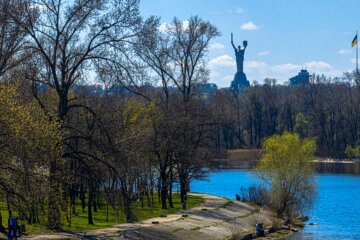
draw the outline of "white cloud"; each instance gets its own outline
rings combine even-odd
[[[43,11],[49,11],[49,8],[44,4],[39,3],[35,3],[31,5],[30,4],[30,9],[35,9],[42,12]]]
[[[261,51],[263,52],[259,52],[258,55],[261,56],[265,56],[270,54],[270,51]]]
[[[301,68],[301,66],[296,65],[288,63],[289,64],[270,65],[265,62],[259,61],[245,61],[244,66],[245,64],[244,69],[250,81],[256,80],[261,83],[265,78],[274,78],[276,79],[281,83],[288,80],[288,78],[296,74]]]
[[[258,26],[251,21],[250,21],[248,22],[247,22],[241,25],[241,29],[244,30],[250,30],[248,31],[258,30],[259,28]]]
[[[301,69],[301,66],[295,64],[287,63],[286,64],[282,64],[276,65],[272,67],[272,71],[276,73],[285,74],[293,74]]]
[[[310,70],[323,72],[321,71],[328,71],[333,69],[333,67],[329,64],[325,62],[321,61],[312,61],[307,63],[306,62],[306,67]]]
[[[162,32],[166,32],[169,27],[174,26],[171,24],[167,23],[163,22],[163,24],[162,22],[158,28],[159,31]],[[184,20],[183,22],[182,20],[182,25],[183,29],[188,29],[189,27],[189,22],[188,20]]]
[[[347,49],[340,49],[338,52],[338,54],[343,55],[345,55],[351,53],[351,51]]]
[[[245,69],[248,69],[250,71],[254,71],[263,70],[269,67],[269,65],[267,63],[259,61],[245,61],[244,64]]]
[[[228,76],[224,76],[222,79],[222,80],[227,81],[229,81],[229,83],[234,79],[234,75],[226,75]]]
[[[166,32],[168,27],[168,24],[166,23],[161,23],[159,27],[158,28],[159,31],[162,32]]]
[[[231,56],[227,55],[223,55],[214,58],[209,61],[209,65],[211,69],[218,67],[231,67],[236,66],[236,62],[235,61]]]
[[[225,47],[223,44],[219,43],[213,43],[211,44],[210,44],[209,48],[214,50],[218,50],[226,48]]]
[[[221,84],[226,86],[230,86],[232,81],[233,81],[234,77],[234,75],[227,75],[222,78],[221,79]]]
[[[235,13],[240,14],[241,14],[245,11],[241,8],[239,6],[235,11]]]
[[[189,21],[188,20],[184,20],[182,23],[183,30],[184,29],[188,29],[189,27]]]
[[[331,65],[328,63],[321,61],[311,61],[304,64],[310,73],[321,74],[323,74],[328,77],[341,77],[343,73],[343,72],[336,69]]]
[[[341,77],[343,73],[335,68],[329,63],[324,61],[314,60],[299,64],[289,63],[277,64],[271,65],[264,61],[253,61],[249,60],[244,62],[244,70],[249,81],[252,82],[255,80],[262,84],[265,78],[272,78],[277,79],[277,82],[281,84],[287,81],[292,77],[297,75],[305,67],[309,72],[311,74],[315,73],[321,75],[323,74],[328,77]],[[211,59],[209,62],[209,69],[211,70],[210,81],[216,83],[220,87],[228,87],[233,79],[234,75],[236,72],[236,61],[232,56],[225,54]],[[351,60],[355,62],[355,59]]]

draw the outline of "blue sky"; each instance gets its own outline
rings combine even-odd
[[[175,15],[184,21],[193,15],[197,15],[217,26],[222,35],[213,41],[208,55],[209,61],[209,67],[211,71],[210,81],[221,87],[228,87],[236,71],[236,65],[234,59],[234,53],[230,43],[230,33],[234,32],[234,41],[236,45],[242,44],[243,39],[249,41],[245,56],[245,72],[250,82],[257,81],[261,83],[265,77],[276,78],[280,84],[299,72],[304,65],[311,73],[324,74],[331,77],[342,76],[343,72],[355,69],[355,47],[351,48],[351,42],[355,35],[356,30],[360,28],[360,0],[181,0],[142,0],[140,4],[142,16],[158,15],[164,24],[170,22]]]

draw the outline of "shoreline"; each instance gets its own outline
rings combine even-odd
[[[337,159],[328,159],[330,158],[324,159],[319,158],[311,161],[312,163],[316,164],[317,172],[320,173],[337,173],[352,174],[356,174],[356,175],[360,174],[360,160],[354,159],[343,159],[345,160]],[[219,167],[219,170],[238,170],[242,169],[247,170],[253,170],[256,166],[260,160],[222,160]]]
[[[145,220],[140,222],[115,225],[113,227],[95,230],[67,232],[48,233],[22,237],[22,239],[82,239],[86,238],[97,239],[103,238],[112,239],[183,239],[191,240],[202,239],[242,239],[241,236],[255,232],[255,224],[263,221],[265,226],[270,226],[274,220],[274,214],[270,211],[263,208],[213,195],[196,193],[190,194],[203,197],[205,202],[189,210],[182,210],[177,213]],[[287,238],[293,232],[289,229],[276,232],[272,235],[268,235],[266,239],[274,239]]]
[[[331,159],[327,158],[329,159],[317,159],[312,161],[312,162],[317,163],[336,163],[347,164],[351,164],[360,163],[360,161],[359,160],[345,159],[344,160],[338,159]]]

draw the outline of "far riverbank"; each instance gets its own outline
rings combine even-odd
[[[220,159],[220,169],[254,169],[259,162],[261,158],[261,149],[239,149],[237,150],[229,150],[225,159]],[[351,174],[360,175],[360,160],[354,159],[333,159],[329,158],[317,157],[314,161],[317,165],[317,173],[338,174]]]

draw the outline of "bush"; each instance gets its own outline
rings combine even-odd
[[[269,201],[269,194],[267,189],[262,185],[254,185],[248,188],[241,187],[240,190],[240,197],[241,201],[253,203],[260,206],[268,205]]]
[[[360,145],[358,146],[352,147],[351,145],[347,145],[345,150],[345,154],[346,154],[348,158],[359,158],[360,156]]]
[[[284,133],[285,134],[272,136],[266,140],[263,146],[263,156],[259,165],[257,168],[259,176],[269,187],[269,196],[271,203],[271,207],[281,216],[289,218],[296,214],[301,214],[312,206],[316,197],[315,166],[313,162],[316,145],[314,140],[308,139],[301,140],[298,134]]]

